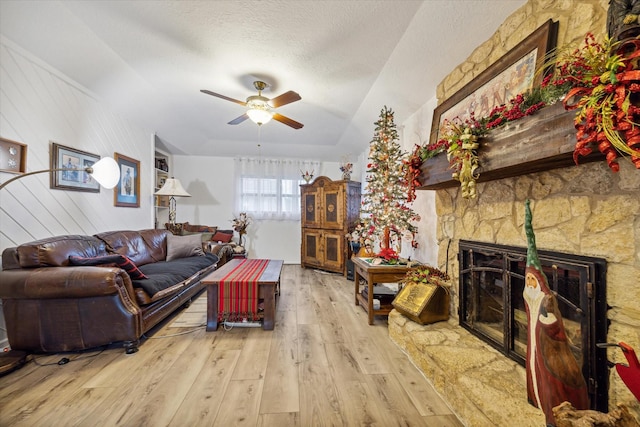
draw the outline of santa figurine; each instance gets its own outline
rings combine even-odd
[[[589,402],[586,383],[579,366],[570,349],[570,344],[564,328],[562,316],[555,296],[551,291],[539,260],[532,225],[532,218],[529,199],[525,206],[525,230],[528,247],[525,274],[525,286],[523,294],[528,318],[528,336],[526,362],[527,392],[529,402],[544,412],[547,426],[556,426],[553,408],[566,401],[570,402],[576,409],[589,409]]]

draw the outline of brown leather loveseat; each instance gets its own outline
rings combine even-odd
[[[13,349],[35,352],[55,352],[87,349],[123,341],[127,354],[137,351],[140,337],[202,290],[201,278],[215,269],[219,259],[217,255],[203,251],[199,236],[174,236],[167,230],[150,229],[139,231],[116,231],[97,234],[93,236],[73,235],[52,237],[5,249],[2,255],[2,270],[0,274],[0,290],[9,343]]]

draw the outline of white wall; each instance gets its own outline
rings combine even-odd
[[[29,176],[10,184],[0,191],[0,250],[36,239],[65,234],[89,234],[123,228],[134,229],[151,228],[153,224],[152,198],[153,148],[153,135],[151,131],[143,129],[112,113],[93,95],[3,37],[0,44],[0,136],[27,144],[27,172],[50,168],[49,147],[50,141],[102,156],[114,156],[114,151],[141,161],[141,208],[126,208],[114,207],[113,190],[101,189],[100,193],[54,190],[49,188],[49,174]],[[6,346],[6,334],[4,330],[4,320],[1,315],[0,348]],[[0,183],[16,175],[0,172]]]
[[[230,229],[232,225],[231,220],[239,212],[234,212],[234,175],[235,175],[233,158],[217,157],[173,156],[173,170],[172,175],[179,179],[183,186],[193,197],[177,199],[177,222],[215,226],[224,229]],[[251,258],[262,258],[282,259],[289,264],[300,264],[301,227],[300,219],[281,221],[265,220],[255,221],[249,226],[246,243]],[[342,179],[338,162],[323,162],[314,177],[323,175],[335,180]],[[353,180],[360,175],[360,169],[354,164]]]
[[[418,224],[418,232],[417,236],[418,248],[414,249],[412,258],[431,265],[437,267],[438,248],[436,236],[437,226],[437,216],[435,206],[435,191],[431,190],[416,190],[416,199],[413,203],[413,209],[422,217]],[[415,145],[423,145],[429,142],[429,137],[434,110],[437,105],[437,101],[435,97],[425,103],[422,107],[403,123],[400,133],[401,139],[401,144],[404,150],[413,152]]]

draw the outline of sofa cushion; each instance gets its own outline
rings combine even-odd
[[[204,256],[204,252],[202,248],[201,236],[200,234],[196,234],[184,236],[176,236],[170,233],[167,237],[167,252],[166,261],[171,261],[180,258],[195,256]]]
[[[104,242],[92,236],[78,235],[66,235],[47,238],[23,244],[16,248],[17,256],[21,268],[25,268],[55,266],[65,266],[69,264],[69,256],[93,257],[107,254]]]
[[[200,271],[218,263],[218,256],[208,253],[203,256],[195,256],[167,261],[158,262],[141,266],[140,269],[148,278],[147,280],[133,280],[134,287],[141,287],[151,298],[152,302],[158,299],[158,294],[164,297],[177,292],[185,286],[190,285],[195,280],[200,280]]]
[[[138,266],[159,261],[164,261],[166,258],[166,236],[170,234],[167,230],[151,229],[138,231],[116,231],[100,233],[94,236],[104,241],[108,252],[124,255],[129,258]]]
[[[146,275],[140,271],[138,267],[126,256],[118,254],[110,255],[94,257],[88,257],[70,256],[69,261],[71,265],[87,266],[106,265],[114,265],[123,269],[126,271],[132,280],[140,280],[147,279]]]

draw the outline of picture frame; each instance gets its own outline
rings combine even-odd
[[[550,19],[532,33],[466,85],[442,103],[435,109],[430,134],[430,144],[435,144],[439,139],[446,119],[450,121],[457,117],[463,122],[473,111],[476,118],[486,117],[493,108],[506,103],[517,95],[539,85],[542,81],[544,73],[535,72],[542,68],[549,54],[556,46],[557,41],[558,23]]]
[[[73,170],[57,171],[52,171],[50,175],[50,188],[55,189],[74,191],[91,192],[100,193],[100,184],[87,173],[83,169],[91,166],[100,159],[100,156],[56,143],[51,141],[50,158],[50,169],[60,169],[67,168]]]
[[[16,174],[22,174],[26,172],[26,165],[27,145],[16,141],[0,137],[0,172],[4,172]]]
[[[114,155],[114,159],[117,163],[120,170],[120,179],[114,190],[114,206],[119,207],[127,207],[140,208],[140,161],[134,159],[116,152]]]

